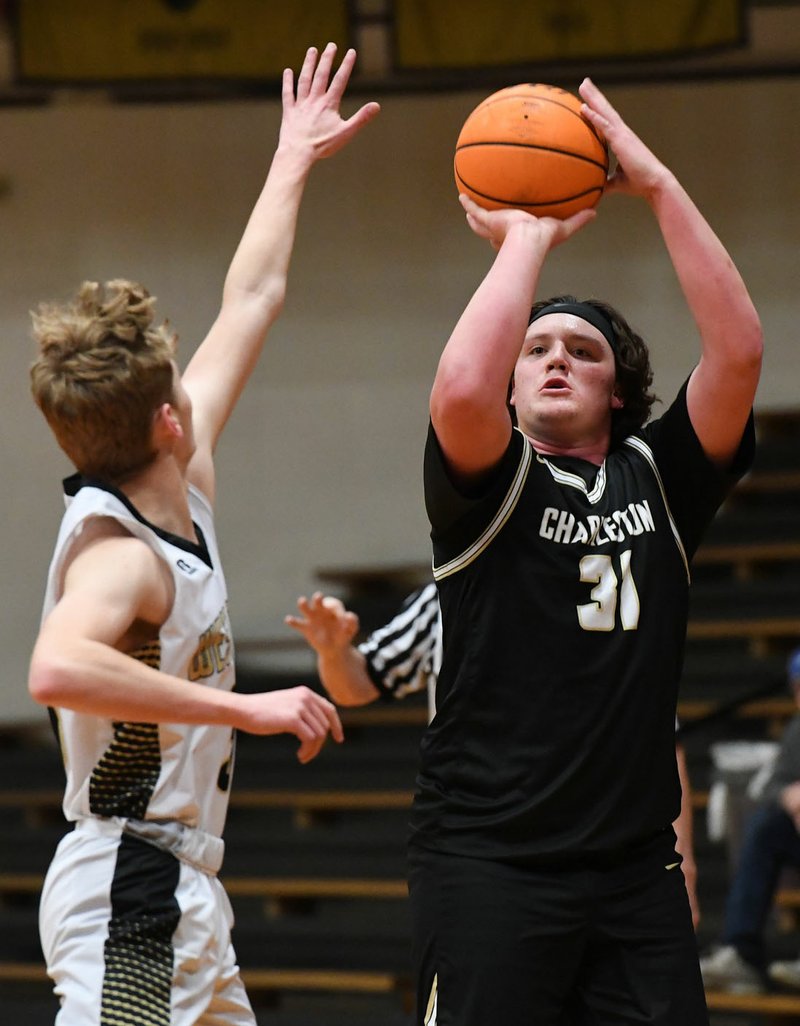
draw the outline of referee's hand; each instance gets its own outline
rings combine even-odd
[[[302,635],[310,646],[320,655],[343,649],[349,646],[359,631],[359,620],[356,614],[348,610],[338,598],[324,595],[320,592],[315,592],[309,600],[304,595],[298,599],[297,604],[300,615],[286,615],[284,622]]]

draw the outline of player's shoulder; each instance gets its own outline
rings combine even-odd
[[[117,606],[120,602],[147,613],[145,618],[153,622],[163,622],[174,598],[174,585],[169,568],[154,549],[143,540],[127,531],[123,525],[109,518],[95,518],[75,541],[64,561],[62,595],[74,594],[83,600],[90,595],[95,603],[106,601]]]
[[[118,573],[130,576],[159,562],[157,553],[146,541],[131,532],[124,523],[110,516],[95,516],[86,520],[71,546],[65,564],[72,565],[80,559],[85,566],[91,563],[100,566],[107,564],[108,573]]]

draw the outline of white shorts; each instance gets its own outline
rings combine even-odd
[[[194,831],[188,848],[202,856],[188,861],[167,850],[124,829],[121,820],[82,820],[60,843],[45,880],[40,907],[40,935],[50,977],[61,1003],[55,1026],[112,1026],[141,1022],[153,1026],[255,1026],[256,1021],[242,982],[230,937],[233,917],[229,901],[214,871],[201,870],[203,845]]]

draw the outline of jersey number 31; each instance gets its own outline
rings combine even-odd
[[[637,629],[640,609],[639,598],[631,571],[631,550],[626,550],[619,554],[619,573],[615,569],[610,555],[596,554],[584,556],[580,562],[580,581],[594,585],[590,593],[591,602],[577,606],[578,621],[583,629],[589,631],[613,631],[616,625],[617,609],[622,629],[628,631]]]

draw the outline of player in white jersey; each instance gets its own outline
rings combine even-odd
[[[295,733],[301,763],[315,757],[329,734],[341,742],[341,724],[332,704],[305,686],[251,696],[233,692],[233,647],[213,520],[214,482],[213,454],[218,438],[259,356],[267,331],[282,308],[300,201],[313,164],[343,147],[379,110],[368,102],[346,121],[338,111],[356,56],[349,50],[334,74],[335,46],[308,50],[296,84],[291,70],[284,71],[280,136],[265,184],[228,270],[219,315],[181,377],[174,360],[174,336],[154,321],[153,298],[134,282],[85,283],[68,305],[41,305],[33,320],[40,353],[31,371],[33,396],[78,473],[65,482],[67,506],[50,571],[43,618],[31,661],[28,687],[34,698],[52,709],[68,774],[63,811],[75,827],[60,843],[44,884],[40,917],[43,948],[60,1003],[57,1026],[148,1022],[154,1026],[253,1026],[255,1020],[242,983],[230,937],[231,910],[217,875],[224,851],[222,836],[232,771],[234,729],[265,735]]]

